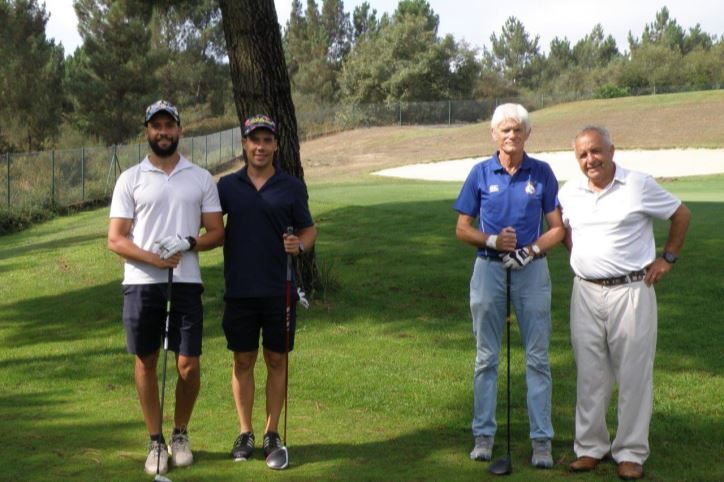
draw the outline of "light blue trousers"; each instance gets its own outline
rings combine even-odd
[[[551,406],[552,384],[548,353],[551,324],[550,314],[551,296],[551,282],[546,258],[540,258],[532,261],[521,270],[511,270],[511,300],[518,323],[525,352],[526,367],[527,401],[530,429],[530,438],[553,438],[554,432],[551,421]],[[496,407],[499,358],[506,319],[506,272],[500,262],[478,257],[475,262],[474,269],[470,284],[470,302],[473,330],[477,345],[474,374],[474,411],[472,430],[474,436],[493,436],[496,431]]]

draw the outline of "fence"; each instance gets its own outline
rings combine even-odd
[[[117,174],[146,157],[148,146],[144,144],[128,144],[104,147],[69,149],[26,153],[4,154],[1,159],[3,164],[0,173],[0,205],[15,209],[42,206],[66,207],[105,198],[111,193]],[[183,138],[179,143],[179,151],[192,162],[211,170],[235,157],[239,150],[241,134],[239,127],[209,135]]]
[[[0,207],[14,208],[48,205],[62,207],[105,198],[110,194],[117,174],[145,157],[148,147],[144,144],[129,144],[107,147],[83,148],[32,153],[4,154],[0,159]],[[389,104],[349,105],[328,106],[314,111],[300,111],[296,113],[300,139],[308,139],[359,127],[394,125],[452,124],[478,122],[489,119],[496,106],[505,102],[519,102],[532,111],[555,103],[593,97],[570,93],[565,96],[543,96],[537,93],[526,97],[484,99],[480,100],[450,100],[434,102],[401,102]],[[211,170],[235,157],[240,151],[241,134],[239,127],[209,135],[183,138],[179,145],[179,151],[194,163]],[[709,88],[717,89],[722,87],[718,84]],[[647,95],[647,91],[632,93]]]

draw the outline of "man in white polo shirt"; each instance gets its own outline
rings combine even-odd
[[[570,264],[575,274],[570,309],[571,338],[577,366],[577,397],[574,450],[578,458],[569,467],[574,471],[591,471],[609,452],[618,466],[618,476],[627,481],[643,478],[643,465],[649,454],[648,434],[653,402],[653,368],[657,330],[657,309],[654,285],[671,270],[683,246],[691,215],[687,207],[664,189],[649,175],[625,169],[613,162],[614,148],[606,128],[588,125],[575,137],[575,154],[585,177],[567,182],[558,194],[567,231],[565,243],[571,253]],[[614,380],[619,384],[618,425],[615,440],[610,442],[605,418]],[[661,258],[656,256],[652,218],[671,220],[668,236]]]
[[[178,375],[173,433],[171,438],[172,462],[175,466],[189,466],[193,459],[189,444],[187,427],[200,386],[200,363],[203,314],[201,295],[203,291],[197,252],[211,249],[224,243],[224,228],[216,185],[208,171],[194,165],[178,153],[177,148],[181,133],[180,117],[176,108],[168,102],[160,100],[149,106],[144,119],[145,133],[152,152],[140,163],[123,172],[116,183],[111,204],[108,247],[125,260],[123,286],[124,297],[123,316],[128,352],[135,355],[135,382],[145,422],[150,438],[145,471],[155,475],[158,463],[161,474],[168,470],[168,452],[163,435],[160,431],[160,407],[156,368],[165,322],[168,270],[173,269],[172,307],[169,331],[169,349],[175,352]],[[199,236],[202,225],[206,232]]]

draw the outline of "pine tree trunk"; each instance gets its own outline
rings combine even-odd
[[[279,157],[282,169],[305,182],[300,157],[296,117],[282,43],[281,33],[273,0],[219,0],[221,10],[237,113],[241,120],[258,113],[270,114],[277,122],[279,130]],[[319,286],[319,276],[315,261],[314,249],[300,257],[296,267],[303,288],[311,295]]]

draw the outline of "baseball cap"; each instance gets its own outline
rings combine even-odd
[[[262,114],[257,114],[246,119],[242,126],[242,133],[243,137],[247,137],[250,133],[257,129],[262,128],[270,130],[276,137],[277,133],[277,126],[274,120],[270,117],[266,115]]]
[[[160,112],[164,112],[168,114],[180,125],[180,116],[176,107],[169,102],[165,100],[158,100],[147,107],[145,115],[144,124],[145,126],[150,121],[153,116]]]

